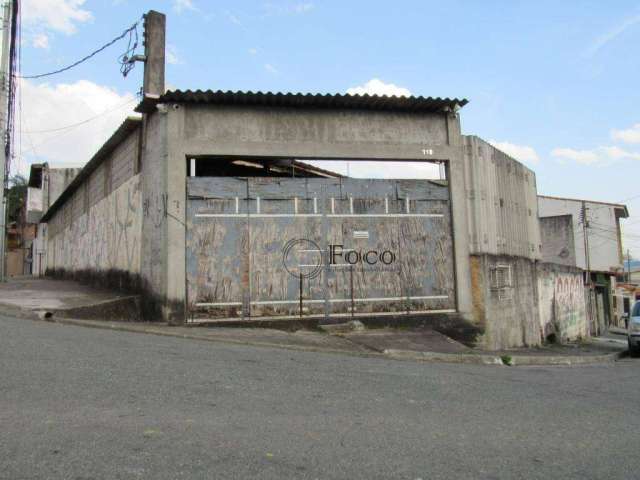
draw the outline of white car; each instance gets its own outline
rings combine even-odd
[[[631,311],[629,320],[628,321],[628,338],[629,352],[632,354],[640,354],[640,300],[634,304],[634,305]]]

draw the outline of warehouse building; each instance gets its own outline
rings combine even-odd
[[[586,336],[581,271],[574,266],[543,262],[534,172],[480,139],[461,135],[459,109],[467,103],[465,99],[170,90],[164,89],[164,16],[152,12],[146,17],[144,97],[137,109],[143,118],[129,118],[122,124],[45,213],[48,274],[83,279],[139,292],[146,318],[174,323],[220,319],[246,320],[308,318],[332,323],[348,318],[388,318],[390,323],[414,316],[494,349],[537,344],[554,334],[564,339]],[[438,163],[445,175],[437,180],[404,178],[401,170],[391,179],[351,179],[308,163],[319,160]]]

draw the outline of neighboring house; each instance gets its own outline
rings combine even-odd
[[[626,280],[626,283],[630,283],[636,285],[640,285],[640,266],[634,266],[636,267],[631,267],[630,272],[625,271],[623,275]]]
[[[546,196],[538,196],[538,210],[543,231],[543,240],[542,249],[549,258],[557,258],[561,255],[565,255],[568,262],[575,255],[575,266],[585,271],[585,284],[589,288],[590,292],[587,304],[591,316],[592,332],[603,332],[609,325],[620,325],[621,321],[616,294],[616,276],[623,271],[623,251],[620,224],[620,218],[627,218],[629,214],[626,206],[621,204]],[[559,216],[565,216],[564,220],[560,220]],[[586,275],[587,270],[591,275]]]
[[[27,193],[26,221],[31,224],[37,224],[34,240],[30,248],[31,267],[28,272],[36,276],[44,275],[46,268],[46,224],[39,223],[42,216],[67,187],[82,168],[70,168],[50,167],[48,163],[31,164]]]

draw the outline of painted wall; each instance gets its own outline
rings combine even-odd
[[[537,265],[538,297],[540,326],[543,339],[549,339],[550,335],[555,335],[556,339],[561,342],[583,338],[589,335],[589,330],[586,312],[586,304],[584,292],[583,273],[580,269],[555,264],[541,263]]]
[[[47,269],[53,271],[77,272],[90,271],[97,273],[116,270],[136,274],[140,271],[141,230],[142,218],[140,187],[140,175],[134,175],[106,197],[89,207],[87,212],[82,214],[67,225],[60,222],[64,219],[64,208],[49,223],[47,250]],[[73,198],[69,203],[73,206]]]
[[[486,332],[479,342],[485,347],[493,350],[524,346],[536,346],[552,339],[551,334],[555,335],[555,340],[562,342],[583,338],[589,335],[582,271],[577,268],[563,265],[531,261],[521,257],[482,255],[473,255],[472,260],[472,276],[474,295],[474,314]],[[492,270],[506,267],[510,268],[510,280],[507,286],[501,287],[495,284],[495,274]]]
[[[414,180],[202,177],[188,179],[187,275],[189,308],[198,316],[213,317],[300,315],[300,295],[302,295],[303,315],[339,315],[350,313],[352,298],[354,314],[389,312],[456,312],[448,186],[435,182]],[[336,251],[330,259],[320,251]],[[304,273],[302,284],[297,274],[301,269]]]
[[[623,268],[622,249],[619,234],[619,222],[618,217],[622,207],[606,204],[586,201],[585,205],[588,209],[588,216],[590,224],[589,231],[589,238],[590,266],[592,271],[610,272]],[[578,200],[539,196],[538,201],[539,217],[546,217],[564,215],[571,215],[572,219],[575,250],[576,254],[576,266],[586,270],[586,261],[583,226],[580,222],[580,213],[582,206],[582,201]]]

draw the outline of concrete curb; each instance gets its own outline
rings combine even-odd
[[[389,349],[384,351],[384,354],[391,358],[429,362],[456,363],[494,365],[525,366],[542,366],[581,365],[611,363],[624,356],[626,352],[625,351],[606,354],[586,355],[517,355],[519,354],[510,355],[510,361],[507,365],[499,355],[476,354],[454,354],[430,352],[421,352]]]
[[[162,336],[205,341],[207,342],[238,345],[263,347],[266,348],[277,348],[287,350],[327,353],[336,353],[346,355],[361,357],[375,357],[384,358],[384,355],[373,352],[360,352],[311,346],[307,346],[247,340],[243,340],[227,338],[217,338],[171,332],[170,330],[162,330],[152,327],[136,327],[128,326],[126,322],[111,323],[65,318],[49,319],[54,323],[100,329]]]
[[[66,318],[42,318],[34,311],[10,305],[0,304],[0,308],[14,316],[25,319],[46,321],[63,325],[68,325],[107,330],[198,340],[215,343],[272,348],[295,351],[338,354],[356,357],[382,358],[395,360],[434,363],[470,364],[481,365],[505,365],[500,355],[468,353],[448,353],[426,352],[392,349],[385,350],[381,353],[372,351],[368,352],[335,349],[312,346],[307,346],[226,338],[217,338],[173,332],[169,329],[159,329],[152,324],[144,325],[137,324],[133,325],[126,322],[112,322]],[[607,354],[576,356],[511,355],[511,366],[554,365],[581,365],[611,363],[624,356],[625,351]]]
[[[475,364],[492,365],[503,365],[502,359],[498,356],[478,354],[445,353],[429,352],[423,352],[404,350],[392,349],[388,349],[383,352],[385,356],[396,359],[407,360],[412,360],[424,362],[443,363]]]

